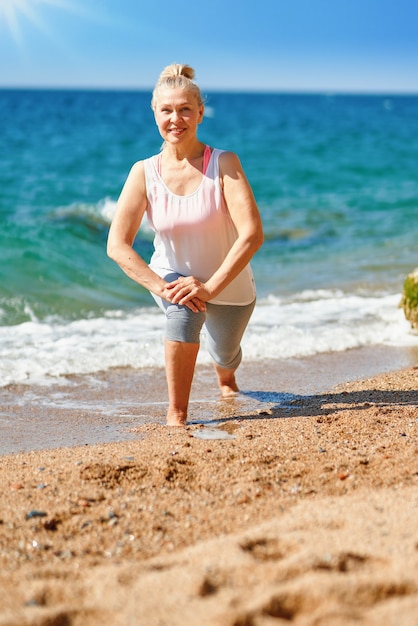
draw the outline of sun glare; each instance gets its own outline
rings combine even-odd
[[[46,26],[39,14],[39,10],[44,5],[48,5],[60,8],[71,9],[71,3],[65,0],[0,0],[0,28],[4,24],[9,31],[16,42],[21,44],[22,40],[22,35],[19,23],[20,18],[27,19],[38,28],[42,30],[47,30]]]

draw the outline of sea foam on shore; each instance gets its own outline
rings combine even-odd
[[[18,325],[0,327],[1,358],[0,363],[0,386],[23,383],[46,384],[59,376],[93,373],[116,367],[164,367],[163,341],[164,331],[164,318],[156,306],[130,311],[111,311],[105,316],[69,321],[54,317],[39,321],[34,314],[32,320]],[[368,294],[363,292],[347,294],[340,291],[321,290],[303,292],[287,297],[272,296],[259,300],[243,340],[243,350],[246,360],[296,358],[335,351],[340,352],[351,349],[378,345],[401,346],[418,346],[417,336],[413,334],[399,307],[400,294]],[[202,364],[210,363],[202,333],[202,348],[197,361]]]

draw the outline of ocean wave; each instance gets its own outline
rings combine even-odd
[[[97,202],[90,203],[80,202],[74,202],[68,205],[57,207],[50,212],[51,219],[81,220],[89,222],[93,224],[97,223],[110,226],[115,213],[117,205],[117,201],[109,197],[99,199]],[[147,225],[145,220],[144,226],[144,230],[148,230]]]
[[[67,321],[56,316],[40,321],[33,320],[12,327],[0,327],[0,386],[16,383],[44,384],[72,374],[88,374],[116,367],[164,367],[163,337],[164,333],[164,318],[157,308],[142,307],[134,311],[112,311],[101,317]],[[386,294],[371,296],[328,290],[311,290],[283,298],[270,296],[259,301],[244,337],[242,346],[245,358],[249,360],[294,358],[328,352],[343,351],[364,346],[382,345],[403,346],[418,346],[418,338],[412,332],[399,307],[400,294]],[[209,363],[209,357],[205,348],[205,337],[203,331],[198,363]]]
[[[115,214],[117,205],[117,201],[109,197],[98,200],[96,203],[86,203],[76,202],[66,206],[56,208],[51,214],[54,219],[65,219],[70,221],[82,221],[92,224],[90,225],[99,224],[109,227]],[[140,230],[141,234],[147,236],[149,240],[154,236],[150,228],[145,214]]]
[[[98,224],[109,225],[113,217],[116,207],[116,202],[109,198],[104,198],[95,203],[74,202],[68,205],[57,207],[51,211],[49,217],[53,220],[67,220],[71,222],[73,220],[80,220],[88,222],[92,224]]]

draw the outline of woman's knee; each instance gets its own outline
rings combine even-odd
[[[217,350],[212,349],[209,346],[208,349],[209,353],[215,364],[225,369],[229,369],[233,370],[237,369],[240,364],[242,360],[242,350],[240,346],[233,352],[228,352]]]
[[[207,345],[209,353],[216,364],[226,369],[236,369],[240,363],[242,359],[241,341],[254,307],[255,302],[244,306],[220,305],[209,305],[206,323],[207,335]]]

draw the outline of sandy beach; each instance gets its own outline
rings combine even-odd
[[[392,369],[379,364],[379,352],[374,352],[376,376],[367,351],[345,359],[328,354],[316,360],[290,362],[279,372],[265,364],[243,364],[241,379],[243,397],[229,401],[213,400],[213,382],[209,370],[201,367],[193,397],[191,423],[185,430],[164,427],[165,404],[161,387],[163,372],[144,373],[150,400],[135,408],[135,399],[140,395],[132,372],[115,372],[89,379],[85,384],[39,390],[10,388],[2,391],[2,414],[16,417],[16,429],[3,424],[0,464],[0,626],[129,626],[276,626],[293,623],[299,626],[416,626],[418,622],[418,375],[416,352],[409,355],[409,364],[394,357]],[[30,413],[34,416],[31,433],[20,439]],[[80,404],[69,406],[77,387]]]

